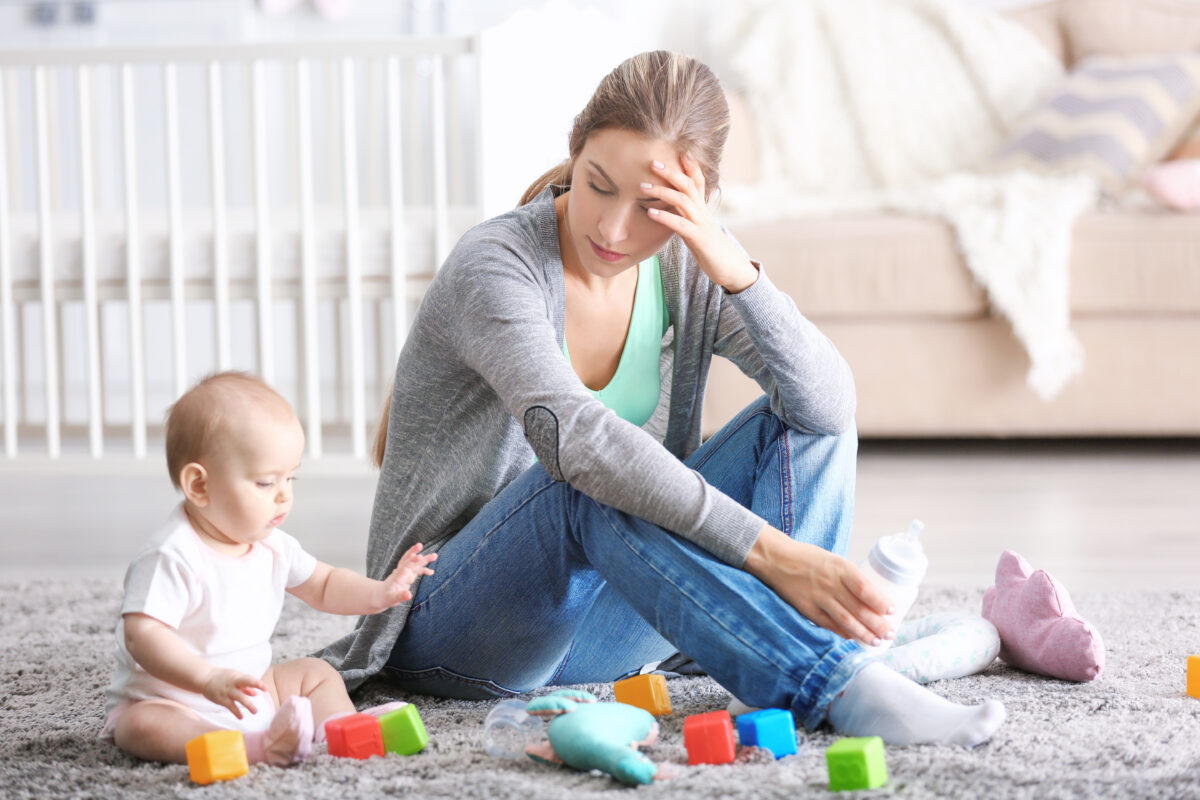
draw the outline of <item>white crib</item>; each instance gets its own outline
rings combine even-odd
[[[381,41],[116,48],[0,52],[0,349],[4,451],[9,459],[146,455],[167,405],[198,376],[216,369],[239,368],[258,372],[293,402],[305,426],[309,459],[336,452],[362,458],[412,311],[456,236],[480,219],[479,39],[472,37],[409,37]]]

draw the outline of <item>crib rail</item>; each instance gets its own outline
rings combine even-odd
[[[117,450],[144,459],[164,409],[201,373],[239,367],[257,372],[291,398],[305,426],[309,459],[339,446],[357,458],[365,457],[370,415],[386,390],[411,312],[455,234],[478,219],[478,162],[477,39],[437,35],[370,41],[85,48],[0,52],[0,396],[5,454],[85,452],[96,458]],[[253,238],[253,255],[246,255],[244,233]],[[249,258],[252,279],[237,267]],[[196,229],[204,230],[198,255]]]

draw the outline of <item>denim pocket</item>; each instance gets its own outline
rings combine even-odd
[[[401,688],[410,692],[435,696],[469,700],[488,700],[518,696],[521,692],[504,687],[491,680],[469,677],[441,667],[434,667],[417,670],[404,669],[385,664],[383,671],[391,681]]]

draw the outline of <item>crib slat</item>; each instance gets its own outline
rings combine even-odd
[[[89,448],[93,459],[103,456],[103,425],[102,390],[100,370],[99,311],[97,292],[95,215],[94,200],[95,171],[92,149],[92,121],[91,68],[82,64],[77,71],[77,94],[79,114],[80,176],[80,199],[82,242],[83,287],[87,360]]]
[[[167,188],[169,227],[169,276],[173,350],[174,397],[179,398],[186,389],[187,376],[186,353],[186,317],[182,212],[181,197],[180,156],[178,122],[178,98],[176,66],[175,62],[166,62],[164,66],[164,107],[167,160]]]
[[[44,385],[45,393],[47,453],[52,458],[57,458],[61,451],[59,396],[59,357],[54,286],[53,251],[53,235],[51,213],[50,161],[53,144],[49,138],[47,86],[46,68],[38,66],[34,71],[36,150],[38,198],[40,266],[40,295],[44,359]]]
[[[7,120],[7,101],[6,84],[9,71],[0,69],[0,335],[3,339],[3,351],[0,356],[3,360],[4,449],[7,458],[15,458],[18,450],[17,430],[16,376],[15,361],[16,357],[15,338],[16,332],[15,317],[16,309],[13,300],[10,225],[9,182],[9,132]]]
[[[310,458],[320,458],[323,451],[320,385],[314,217],[313,202],[313,180],[310,64],[307,60],[298,60],[296,64],[296,99],[298,170],[298,185],[300,218],[302,286],[303,361],[307,426],[307,448]]]
[[[259,372],[263,380],[269,384],[274,382],[274,352],[271,280],[271,254],[269,209],[268,170],[269,163],[266,151],[266,133],[265,64],[257,59],[252,65],[252,117],[254,152],[254,185],[256,216],[256,252],[257,256],[256,285],[256,299],[258,326]]]
[[[214,273],[213,278],[216,357],[217,370],[228,370],[231,364],[230,337],[229,256],[227,232],[227,202],[225,186],[225,160],[222,73],[220,62],[213,61],[208,64],[208,95],[211,193],[213,224]]]
[[[380,89],[380,84],[376,60],[362,59],[365,76],[363,91],[364,103],[363,114],[364,162],[368,164],[380,164],[381,133],[387,132],[380,118],[380,106],[377,101]],[[368,207],[377,207],[381,206],[383,177],[378,169],[367,169],[364,175],[363,198]]]
[[[411,136],[406,139],[408,163],[415,166],[407,176],[407,188],[410,196],[423,205],[427,201],[425,181],[425,166],[426,160],[422,136]],[[415,121],[423,119],[423,111],[420,100],[420,84],[418,72],[418,59],[405,59],[405,119]]]
[[[141,260],[137,181],[136,114],[132,65],[123,64],[121,71],[123,170],[126,236],[126,280],[128,308],[131,408],[131,432],[135,457],[143,460],[146,455],[146,387],[140,266]]]
[[[23,116],[19,102],[19,94],[16,69],[9,69],[4,76],[6,96],[5,100],[6,106],[4,112],[7,117],[7,126],[6,133],[9,142],[16,143],[21,140],[18,122]],[[23,199],[24,189],[23,183],[20,179],[20,169],[14,169],[10,171],[8,187],[10,208],[21,209],[28,205]]]
[[[445,64],[443,56],[435,56],[432,60],[431,84],[433,161],[434,179],[434,246],[435,260],[434,269],[440,269],[449,251],[447,170],[445,85]]]
[[[353,456],[364,459],[366,453],[365,434],[365,377],[361,253],[358,204],[357,127],[354,63],[349,57],[341,60],[342,94],[342,121],[344,197],[347,268],[347,297],[350,351],[350,431]]]
[[[391,220],[391,292],[394,339],[397,359],[406,336],[407,328],[406,243],[404,222],[403,153],[399,100],[401,72],[399,60],[393,57],[386,60],[386,100],[388,141],[389,189]]]
[[[447,131],[449,176],[448,181],[452,203],[457,199],[460,204],[470,194],[466,183],[465,147],[463,141],[463,132],[466,128],[463,118],[462,85],[463,87],[462,59],[453,59],[448,61],[447,101]]]

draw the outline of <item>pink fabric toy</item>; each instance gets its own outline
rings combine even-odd
[[[1174,210],[1186,212],[1200,209],[1200,159],[1189,159],[1162,163],[1148,170],[1142,180],[1142,187],[1160,203]]]
[[[982,616],[994,624],[1001,638],[1000,658],[1018,669],[1071,681],[1092,681],[1102,674],[1105,658],[1105,649],[1099,633],[1078,614],[1065,587],[1044,570],[1035,570],[1015,551],[1002,552],[996,571],[996,585],[987,590],[983,599]]]

